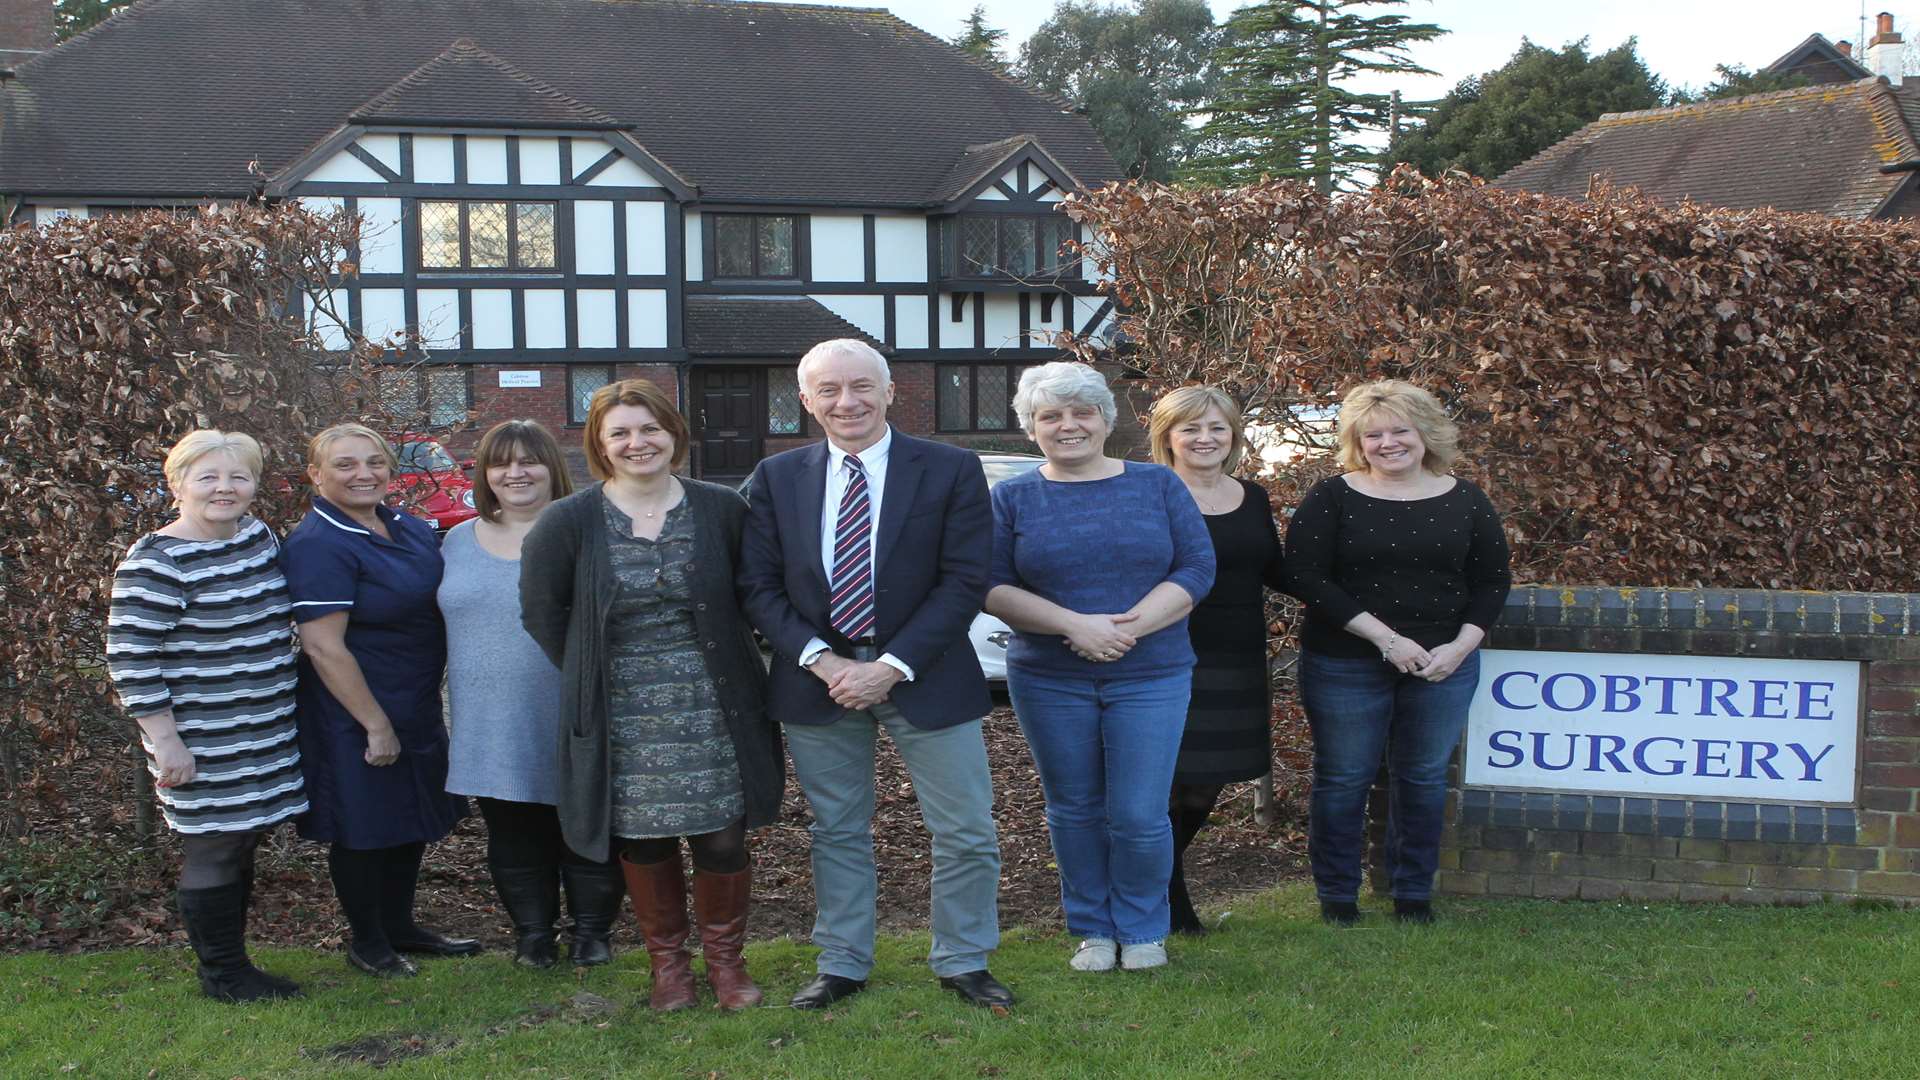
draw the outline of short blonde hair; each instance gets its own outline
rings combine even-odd
[[[311,438],[308,449],[308,464],[310,468],[320,466],[332,445],[343,438],[360,437],[369,441],[385,455],[390,470],[397,470],[399,459],[391,444],[381,434],[362,424],[350,422],[331,425]]]
[[[663,389],[647,379],[633,378],[609,384],[596,391],[591,398],[583,432],[583,448],[590,474],[597,480],[606,481],[614,475],[611,462],[600,443],[600,431],[606,414],[619,405],[640,406],[652,413],[655,420],[674,440],[674,451],[670,464],[671,470],[678,471],[685,465],[690,449],[690,431],[687,422]]]
[[[1055,361],[1027,368],[1021,374],[1012,402],[1021,431],[1032,434],[1032,415],[1038,406],[1079,404],[1093,406],[1100,411],[1110,432],[1116,423],[1117,411],[1113,395],[1105,377],[1090,365],[1071,361]]]
[[[532,456],[548,469],[550,476],[550,499],[557,500],[572,493],[573,486],[563,454],[555,437],[542,425],[529,419],[516,419],[497,424],[483,435],[475,452],[473,491],[476,511],[489,522],[498,522],[500,509],[498,499],[487,477],[488,470],[495,465],[507,463],[520,454]]]
[[[1223,471],[1230,475],[1239,467],[1247,452],[1244,416],[1232,398],[1215,386],[1197,385],[1175,389],[1161,396],[1150,409],[1149,446],[1152,459],[1159,464],[1172,466],[1171,435],[1178,426],[1201,418],[1211,409],[1219,409],[1230,428],[1232,440],[1223,464]]]
[[[1369,467],[1361,444],[1362,434],[1378,415],[1388,415],[1404,422],[1418,431],[1425,446],[1422,466],[1432,474],[1443,475],[1458,457],[1458,429],[1436,398],[1426,390],[1401,380],[1383,380],[1355,387],[1347,393],[1339,410],[1337,425],[1338,463],[1346,471],[1367,472]]]
[[[243,433],[201,429],[189,433],[174,444],[164,460],[163,471],[166,481],[175,492],[184,486],[187,473],[196,462],[209,454],[223,452],[230,454],[253,474],[256,481],[260,479],[264,463],[263,451],[256,439]]]

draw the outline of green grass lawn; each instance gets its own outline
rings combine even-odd
[[[1920,912],[1840,906],[1788,909],[1449,901],[1434,928],[1401,928],[1375,910],[1358,929],[1324,928],[1305,885],[1237,903],[1224,931],[1199,941],[1175,941],[1172,966],[1152,973],[1070,973],[1064,935],[1012,931],[992,967],[1021,997],[1011,1016],[995,1017],[938,990],[924,966],[925,936],[885,940],[869,991],[825,1015],[771,1007],[729,1017],[710,1010],[659,1017],[645,1009],[646,959],[637,951],[586,975],[516,971],[502,953],[465,961],[427,961],[417,980],[380,983],[349,971],[337,954],[269,950],[266,965],[307,985],[307,1000],[261,1007],[222,1006],[199,997],[186,950],[0,956],[0,1076],[138,1077],[477,1076],[850,1077],[1555,1077],[1908,1077],[1919,1075]],[[750,949],[750,967],[776,1001],[811,976],[811,948],[778,941]]]

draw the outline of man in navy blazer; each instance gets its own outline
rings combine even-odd
[[[769,708],[785,729],[796,775],[810,804],[818,976],[791,999],[796,1008],[820,1008],[863,990],[873,963],[876,879],[871,831],[876,733],[885,728],[907,767],[932,841],[932,968],[942,984],[976,1005],[1010,1007],[1014,996],[987,971],[987,958],[998,945],[997,898],[1000,865],[982,723],[991,699],[966,633],[987,592],[992,520],[985,479],[976,454],[896,432],[885,421],[894,390],[885,358],[861,340],[841,339],[817,344],[799,363],[802,401],[828,439],[763,460],[751,481],[739,581],[748,618],[773,645]]]

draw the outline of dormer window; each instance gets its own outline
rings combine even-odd
[[[555,233],[556,203],[546,202],[438,201],[421,200],[419,204],[421,269],[550,270],[557,268]]]
[[[1059,214],[1032,215],[983,213],[958,215],[943,222],[943,261],[948,277],[1025,277],[1058,274],[1066,258],[1060,249],[1073,236],[1071,220]]]
[[[788,215],[738,214],[716,214],[714,222],[714,278],[797,278],[796,239],[796,218]]]

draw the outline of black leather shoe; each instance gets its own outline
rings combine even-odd
[[[450,957],[474,956],[483,950],[477,939],[451,938],[428,929],[417,926],[401,935],[388,935],[393,949],[401,953],[411,953]]]
[[[1394,913],[1396,920],[1402,923],[1418,925],[1431,925],[1436,920],[1429,900],[1394,900]]]
[[[1361,916],[1356,902],[1322,901],[1320,906],[1322,921],[1335,927],[1352,927],[1359,921]]]
[[[1012,992],[984,969],[951,976],[940,977],[939,984],[944,988],[953,990],[964,1000],[973,1005],[991,1008],[1011,1008],[1016,1000]]]
[[[865,980],[856,980],[824,973],[818,975],[790,999],[790,1007],[798,1009],[820,1009],[865,990],[867,984]]]
[[[380,978],[397,978],[412,977],[418,974],[418,969],[414,964],[398,954],[390,948],[363,955],[357,946],[349,945],[346,958],[349,965],[369,975]]]

